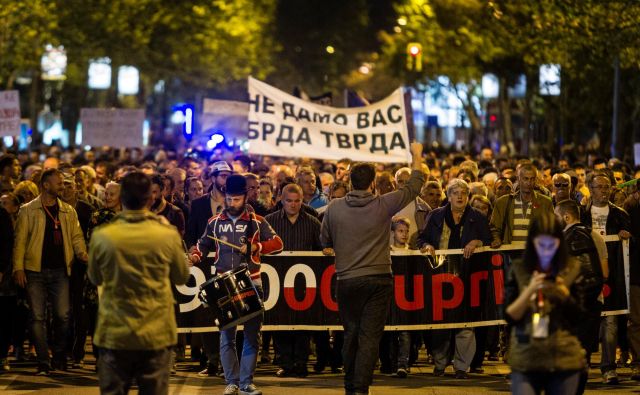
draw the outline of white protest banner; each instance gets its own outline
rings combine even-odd
[[[336,108],[305,101],[283,92],[258,80],[249,77],[249,129],[250,153],[289,157],[303,157],[332,160],[338,160],[345,157],[357,161],[368,161],[390,163],[406,163],[410,161],[408,133],[402,89],[398,89],[385,99],[370,106],[353,108]]]
[[[12,136],[19,135],[20,131],[20,111],[19,92],[15,89],[10,91],[0,91],[0,136]]]
[[[211,99],[205,98],[203,102],[203,111],[200,120],[201,129],[205,134],[217,132],[222,132],[226,138],[231,138],[246,139],[248,127],[247,124],[247,118],[249,110],[249,104],[245,102]]]
[[[136,109],[109,109],[81,108],[82,138],[83,144],[94,146],[133,147],[143,147],[143,124],[145,116],[144,110]]]

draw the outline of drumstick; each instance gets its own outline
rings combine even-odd
[[[242,247],[228,242],[214,237],[209,235],[206,236],[220,243],[235,249],[240,250]]]

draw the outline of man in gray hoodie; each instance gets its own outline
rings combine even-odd
[[[378,356],[378,349],[393,292],[393,283],[389,243],[391,218],[417,197],[425,180],[425,175],[422,171],[422,144],[413,142],[411,146],[412,162],[412,174],[406,185],[399,190],[380,196],[375,196],[375,167],[369,163],[359,163],[352,167],[351,174],[352,191],[344,197],[333,200],[327,208],[321,228],[321,241],[325,254],[336,253],[337,299],[341,319],[344,329],[344,339],[343,354],[345,374],[345,391],[347,395],[367,394],[373,378],[373,372]]]

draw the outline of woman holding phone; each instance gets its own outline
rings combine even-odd
[[[512,263],[505,290],[506,319],[511,325],[511,347],[509,361],[511,367],[512,393],[524,395],[545,393],[549,395],[558,394],[575,394],[578,386],[580,373],[586,365],[585,354],[578,339],[570,330],[580,316],[579,307],[574,301],[569,290],[579,272],[579,263],[568,256],[560,222],[553,213],[542,213],[531,220],[523,259]]]

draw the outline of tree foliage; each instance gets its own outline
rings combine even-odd
[[[378,68],[379,72],[392,74],[409,83],[446,74],[454,84],[476,85],[484,73],[492,72],[499,77],[504,86],[511,85],[519,75],[525,74],[529,83],[527,95],[537,95],[538,67],[542,64],[560,64],[562,69],[562,96],[556,104],[529,96],[527,100],[528,106],[560,106],[559,111],[563,118],[561,128],[577,136],[585,129],[606,133],[611,130],[605,126],[610,113],[612,68],[614,60],[619,59],[622,70],[637,70],[640,62],[640,2],[632,0],[526,0],[520,1],[498,0],[400,0],[396,6],[397,15],[406,21],[400,32],[380,34],[385,42]],[[424,69],[420,72],[408,71],[405,66],[406,47],[409,42],[422,43],[424,54]],[[534,108],[528,108],[529,114],[541,113]],[[625,100],[630,106],[639,100]],[[640,109],[632,109],[631,113],[640,113]],[[622,122],[638,122],[631,119]]]
[[[6,85],[11,74],[37,69],[45,44],[49,43],[65,45],[73,78],[85,79],[89,59],[109,56],[115,65],[132,65],[138,67],[146,78],[155,79],[174,77],[198,86],[210,86],[228,83],[251,74],[263,78],[273,70],[272,53],[275,46],[271,32],[275,4],[267,0],[237,0],[230,2],[219,0],[172,1],[164,0],[30,0],[22,1],[0,0],[0,56],[0,84]],[[73,75],[74,68],[83,72]]]

